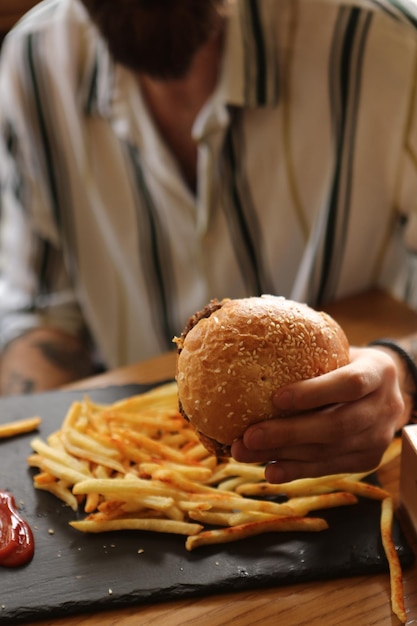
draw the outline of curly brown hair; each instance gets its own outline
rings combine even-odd
[[[195,53],[219,27],[221,20],[221,10],[224,0],[117,0],[81,0],[106,41],[115,60],[136,72],[145,73],[155,78],[181,78],[187,73]]]

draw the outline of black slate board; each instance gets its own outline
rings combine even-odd
[[[179,599],[197,595],[206,595],[363,574],[387,572],[387,565],[380,539],[379,526],[380,502],[365,500],[354,506],[323,512],[331,528],[319,534],[270,534],[227,545],[202,548],[190,553],[185,550],[184,537],[147,533],[122,532],[97,535],[84,535],[67,525],[75,513],[48,493],[36,491],[32,485],[33,471],[26,466],[26,458],[31,451],[30,444],[33,433],[0,442],[0,487],[13,493],[34,532],[36,549],[33,561],[25,567],[13,570],[0,567],[0,623],[5,625],[125,606]],[[0,400],[0,423],[37,414],[44,418],[39,434],[44,438],[59,427],[71,402],[82,397],[83,391],[49,393]],[[145,390],[139,386],[123,386],[90,391],[87,395],[99,402],[106,403]],[[414,557],[397,523],[393,532],[403,568],[411,565]]]

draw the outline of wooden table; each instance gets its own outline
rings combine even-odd
[[[393,626],[399,623],[390,610],[390,585],[388,575],[374,575],[303,584],[174,602],[132,608],[58,620],[36,622],[37,626],[131,626],[192,626],[222,626],[226,625],[249,626],[260,624],[267,626],[279,624],[283,626]],[[326,308],[343,326],[351,343],[359,345],[381,336],[397,337],[417,331],[417,314],[383,293],[377,291],[339,302]],[[127,367],[78,383],[71,387],[84,388],[134,382],[148,382],[173,377],[175,362],[175,354],[168,354],[159,358]],[[417,624],[417,564],[404,572],[405,602],[409,624]],[[393,461],[380,475],[381,483],[398,498],[399,463]],[[417,554],[417,541],[405,526],[406,533]]]

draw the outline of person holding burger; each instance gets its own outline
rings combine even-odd
[[[169,349],[190,316],[211,301],[274,294],[318,308],[335,299],[378,286],[417,307],[415,256],[417,245],[415,198],[417,194],[415,76],[417,11],[412,3],[398,1],[332,0],[42,0],[20,21],[4,39],[0,60],[0,335],[1,349],[0,392],[5,395],[51,389],[97,371],[149,358]],[[332,371],[277,388],[273,399],[277,414],[291,413],[291,420],[279,417],[251,426],[231,446],[236,459],[272,461],[267,478],[276,481],[328,473],[369,469],[377,463],[396,430],[412,419],[417,379],[410,342],[350,349],[348,362]]]
[[[307,476],[316,476],[348,471],[350,466],[359,471],[376,467],[385,448],[391,440],[395,431],[408,421],[414,400],[417,368],[399,345],[386,340],[377,341],[373,348],[352,348],[339,324],[327,314],[283,297],[265,294],[259,297],[213,300],[191,317],[180,336],[175,338],[178,353],[176,374],[180,412],[191,423],[204,446],[217,457],[232,456],[238,461],[267,463],[265,478],[271,482],[280,483]]]

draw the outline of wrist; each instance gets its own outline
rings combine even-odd
[[[397,365],[397,369],[404,374],[399,376],[400,388],[403,395],[406,408],[406,412],[404,417],[400,426],[415,422],[417,414],[417,365],[412,356],[399,342],[389,338],[383,338],[372,341],[367,345],[370,347],[381,348],[392,356]]]

